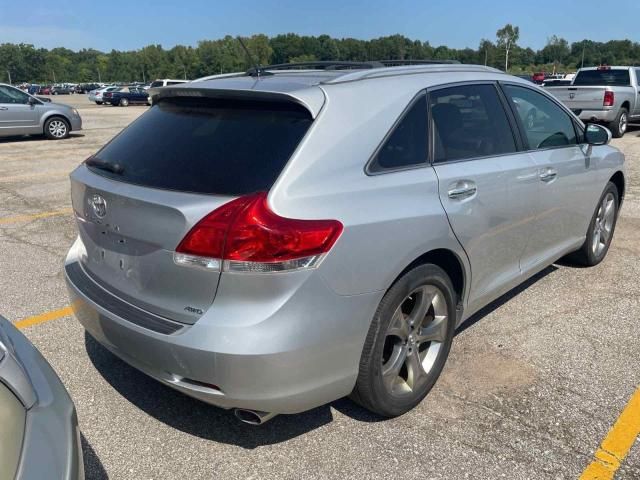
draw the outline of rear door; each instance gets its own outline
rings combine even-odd
[[[429,98],[433,137],[433,161],[439,182],[440,198],[454,232],[467,253],[471,266],[471,288],[469,305],[471,309],[492,300],[512,287],[520,276],[519,262],[532,232],[538,196],[536,165],[527,153],[519,151],[517,136],[512,128],[513,118],[494,83],[454,85],[430,90]]]
[[[85,272],[103,288],[126,301],[156,314],[187,323],[193,323],[213,302],[219,279],[219,269],[179,265],[174,262],[174,252],[181,241],[196,223],[209,213],[238,196],[269,190],[312,122],[310,113],[299,105],[281,103],[178,98],[165,100],[145,113],[94,156],[94,166],[81,165],[72,175],[72,200],[80,236],[86,252],[81,261]],[[117,165],[118,168],[105,169],[105,165]]]
[[[522,85],[503,84],[503,88],[512,105],[527,148],[538,169],[538,182],[540,190],[540,198],[535,227],[522,262],[523,272],[555,260],[570,247],[583,239],[600,191],[596,157],[586,157],[587,146],[581,146],[575,123],[568,113],[551,98],[536,90]]]
[[[38,117],[39,113],[36,105],[29,105],[30,96],[16,88],[4,85],[0,85],[0,135],[21,135],[30,133],[34,133],[39,130]]]

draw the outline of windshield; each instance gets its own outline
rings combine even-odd
[[[119,172],[91,167],[95,173],[117,180],[155,188],[207,194],[240,195],[270,189],[312,122],[309,112],[299,105],[286,103],[181,98],[163,100],[148,111],[96,154],[95,159],[118,166]]]
[[[578,73],[573,83],[574,86],[630,86],[630,75],[628,69],[610,70],[585,70]]]

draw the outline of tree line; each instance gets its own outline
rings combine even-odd
[[[519,29],[510,24],[496,32],[496,40],[482,39],[477,48],[456,49],[395,35],[366,40],[351,38],[333,38],[327,35],[303,36],[291,33],[269,37],[263,34],[257,34],[243,40],[257,63],[264,65],[278,63],[324,60],[352,61],[425,59],[456,60],[462,63],[484,64],[514,73],[530,73],[536,71],[573,71],[581,66],[606,65],[640,65],[640,43],[627,40],[616,40],[601,42],[586,40],[570,43],[564,38],[551,36],[543,49],[536,50],[518,45]],[[226,36],[222,39],[201,41],[195,46],[176,46],[167,50],[160,45],[148,45],[138,50],[102,52],[94,49],[75,51],[65,48],[44,49],[28,44],[0,43],[0,81],[40,83],[83,82],[148,81],[158,78],[184,78],[191,79],[214,74],[241,71],[251,67],[251,62],[235,37]]]

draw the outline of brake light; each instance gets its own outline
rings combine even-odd
[[[238,198],[215,210],[197,223],[179,244],[173,259],[179,265],[196,266],[216,270],[263,273],[301,269],[314,267],[333,246],[343,230],[343,225],[337,220],[300,220],[281,217],[270,210],[267,201],[267,194],[263,192]]]
[[[615,96],[613,91],[605,91],[604,96],[603,106],[608,107],[614,106],[614,102]]]

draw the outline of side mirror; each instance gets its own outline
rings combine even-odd
[[[606,127],[596,124],[588,124],[586,127],[584,136],[587,144],[596,146],[609,144],[612,138],[612,134]]]
[[[28,104],[32,106],[40,103],[37,99],[31,96],[28,99]]]

